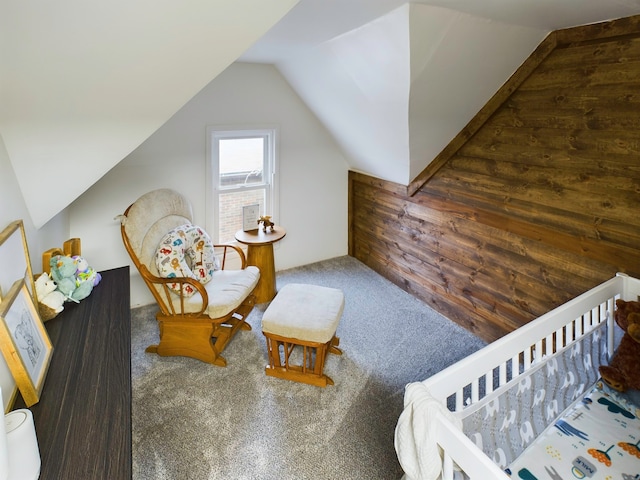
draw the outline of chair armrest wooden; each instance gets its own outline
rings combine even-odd
[[[145,265],[139,263],[138,268],[144,281],[151,287],[150,289],[163,314],[168,315],[177,315],[198,317],[202,315],[208,307],[208,294],[205,288],[201,283],[194,279],[186,277],[182,277],[164,278],[153,275]],[[185,298],[182,287],[186,284],[191,285],[201,296],[202,303],[198,311],[184,312],[184,304]],[[180,310],[177,311],[172,300],[172,296],[179,296],[180,300]],[[179,284],[180,294],[169,287],[169,284],[175,284]],[[162,294],[158,291],[157,285],[161,288]]]
[[[244,270],[247,266],[246,257],[243,250],[239,247],[235,245],[231,244],[213,244],[214,248],[221,248],[223,249],[221,265],[221,269],[225,269],[227,254],[230,249],[236,253],[240,257],[241,263],[241,269]]]

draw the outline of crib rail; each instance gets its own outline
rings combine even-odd
[[[640,281],[619,273],[617,276],[562,305],[498,340],[424,381],[433,396],[444,401],[455,396],[455,411],[459,411],[524,373],[542,359],[574,341],[608,318],[607,312],[613,312],[616,298],[633,299],[640,293]]]
[[[562,305],[424,381],[431,395],[446,404],[451,411],[460,413],[510,381],[516,379],[545,358],[585,335],[602,322],[609,321],[613,327],[613,313],[616,299],[638,300],[640,293],[640,281],[624,274],[619,274],[606,282]],[[507,475],[468,438],[440,415],[437,419],[437,440],[444,453],[443,460],[443,480],[455,479],[453,465],[457,464],[470,479],[508,479]],[[614,328],[608,328],[607,346],[609,353],[613,351],[614,340],[613,336]]]

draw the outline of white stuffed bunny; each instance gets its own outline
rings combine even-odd
[[[38,304],[40,316],[44,322],[53,318],[64,309],[63,305],[66,297],[61,292],[56,290],[57,287],[54,281],[49,277],[47,273],[43,273],[36,279],[35,283],[36,293],[39,305]]]

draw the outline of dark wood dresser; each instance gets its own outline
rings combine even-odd
[[[29,408],[33,413],[42,463],[40,480],[81,479],[130,480],[132,475],[131,422],[131,343],[129,266],[101,272],[102,280],[89,296],[78,304],[66,303],[64,311],[45,324],[54,347],[52,358],[40,402]],[[13,408],[25,408],[20,395]]]

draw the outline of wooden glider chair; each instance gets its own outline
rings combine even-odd
[[[122,237],[126,249],[144,281],[153,295],[159,307],[156,317],[159,325],[159,343],[148,347],[146,351],[165,356],[187,356],[220,366],[226,366],[226,360],[220,354],[239,329],[250,330],[251,326],[244,321],[255,305],[254,290],[261,274],[256,266],[247,266],[244,253],[239,247],[232,245],[212,245],[220,261],[220,268],[214,271],[209,282],[203,285],[198,279],[182,276],[164,279],[157,269],[156,258],[162,241],[166,241],[168,233],[183,225],[192,223],[192,209],[188,200],[178,192],[168,189],[160,189],[149,192],[138,199],[120,216]],[[241,269],[224,269],[228,259],[234,252],[241,258]],[[196,290],[191,297],[184,293]]]

